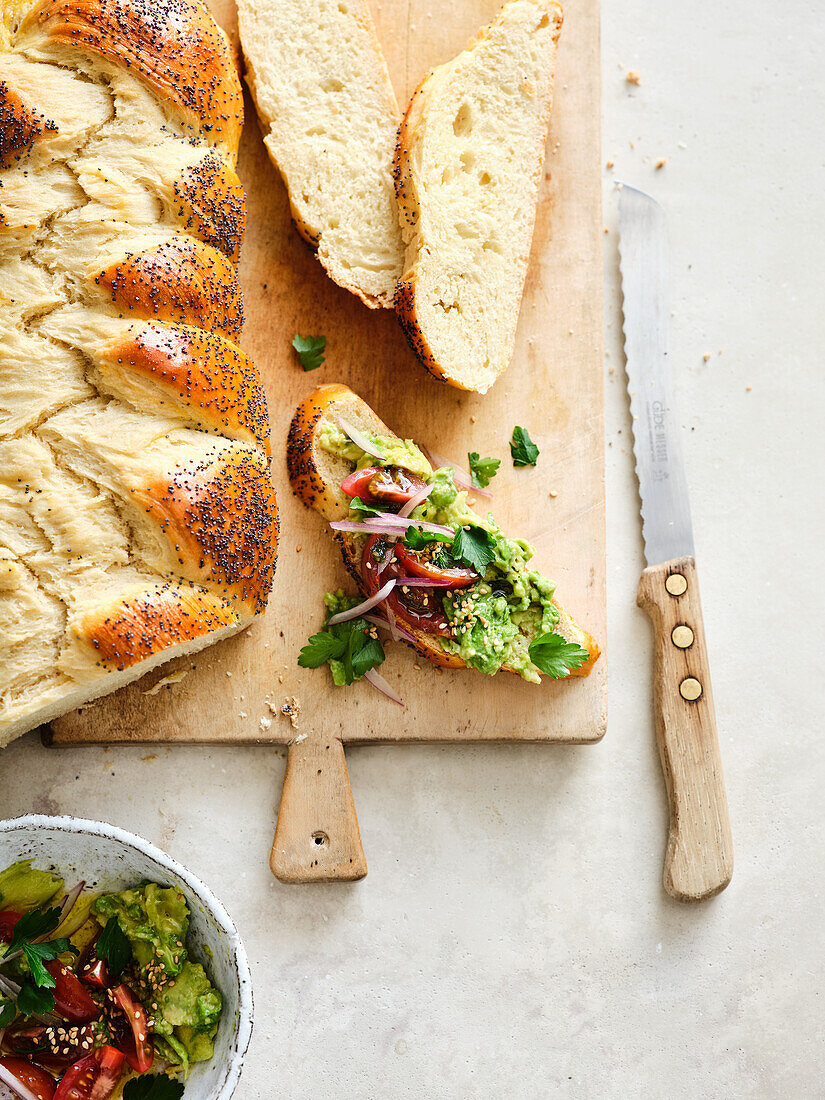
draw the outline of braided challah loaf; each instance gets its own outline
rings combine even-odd
[[[242,123],[242,93],[227,41],[200,0],[0,0],[0,679],[0,743],[129,681],[166,659],[201,648],[240,629],[265,608],[277,554],[277,508],[270,480],[267,405],[258,372],[238,346],[243,307],[235,264],[244,230],[245,198],[234,166]]]

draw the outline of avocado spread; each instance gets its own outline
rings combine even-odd
[[[0,874],[0,909],[7,909],[25,911],[44,905],[60,894],[63,888],[63,879],[47,871],[42,871],[32,867],[32,859],[26,859],[11,865]]]
[[[416,445],[409,440],[379,436],[364,430],[364,435],[372,442],[376,444],[376,450],[380,450],[382,455],[380,459],[366,453],[356,444],[351,441],[341,428],[328,420],[319,428],[319,443],[322,448],[335,455],[353,462],[358,469],[370,466],[398,466],[418,475],[429,482],[433,474],[432,466]]]
[[[457,489],[452,468],[444,467],[434,471],[420,451],[411,441],[367,434],[384,456],[382,462],[368,455],[333,424],[324,424],[320,431],[320,445],[329,452],[353,462],[358,469],[370,465],[398,465],[420,476],[433,487],[429,497],[412,512],[411,518],[452,527],[455,532],[460,528],[477,528],[488,533],[493,556],[480,582],[472,587],[453,590],[441,598],[444,610],[453,632],[453,638],[440,638],[443,650],[459,655],[465,663],[487,674],[495,674],[504,664],[519,673],[528,682],[540,683],[540,671],[530,659],[528,648],[531,641],[554,628],[559,618],[553,599],[555,584],[527,566],[535,551],[525,540],[507,538],[491,515],[481,518],[467,505],[467,492]],[[353,511],[349,518],[358,519],[359,515]]]
[[[222,996],[212,985],[202,966],[189,960],[186,946],[189,923],[189,910],[184,897],[178,890],[148,883],[131,889],[98,897],[92,907],[93,913],[103,925],[112,917],[116,917],[121,930],[131,943],[137,973],[136,990],[149,1011],[155,1046],[171,1063],[182,1066],[187,1073],[190,1063],[210,1059],[213,1055],[213,1044],[222,1010]]]

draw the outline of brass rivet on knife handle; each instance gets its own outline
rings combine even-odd
[[[665,583],[666,590],[674,597],[682,596],[688,588],[687,581],[683,574],[676,572],[667,576]]]
[[[687,649],[692,645],[695,639],[694,633],[690,627],[684,624],[680,624],[673,628],[671,635],[671,639],[674,645],[681,649]]]
[[[649,615],[654,625],[654,689],[657,736],[669,800],[670,822],[663,883],[669,894],[680,900],[703,900],[723,890],[730,880],[733,868],[733,846],[717,734],[697,577],[694,558],[684,558],[645,569],[640,582],[637,602]],[[694,643],[687,649],[674,644],[673,634],[679,626],[690,626]],[[669,583],[678,575],[685,581],[679,599],[674,599]]]
[[[271,871],[281,881],[289,884],[358,880],[368,873],[341,739],[308,734],[289,745],[276,831],[270,859]]]

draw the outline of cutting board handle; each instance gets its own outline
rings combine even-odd
[[[362,878],[368,873],[342,742],[337,738],[323,738],[309,733],[305,739],[290,743],[270,864],[273,874],[284,883],[300,883],[350,881]]]
[[[696,901],[716,895],[729,883],[733,868],[733,847],[712,696],[696,567],[692,556],[645,569],[640,581],[637,602],[649,614],[654,626],[654,696],[657,737],[670,805],[670,821],[663,882],[669,894],[681,901]]]

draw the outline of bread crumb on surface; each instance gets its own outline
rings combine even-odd
[[[610,160],[606,161],[606,168],[611,170],[614,166],[614,162],[613,160]]]
[[[156,754],[151,754],[141,758],[143,762],[149,762],[157,760],[158,758]]]
[[[555,498],[559,495],[557,490],[553,489],[549,491],[549,495],[551,498]]]
[[[301,710],[301,704],[295,696],[287,698],[277,709],[270,703],[269,705],[273,712],[279,713],[289,718],[293,728],[297,728],[299,718]]]
[[[261,733],[267,732],[271,727],[272,723],[272,719],[266,716],[262,716],[259,721],[259,726]]]
[[[632,84],[637,86],[641,83],[640,73],[636,70],[629,70],[627,73],[625,78],[627,83]]]
[[[703,360],[704,362],[708,362],[711,358],[711,354],[706,352],[703,356]]]
[[[747,385],[746,388],[746,392],[751,392],[753,387],[751,385]]]
[[[660,158],[656,163],[655,167],[657,171],[664,168],[667,163],[667,158]]]
[[[146,696],[153,696],[159,693],[163,687],[172,685],[181,682],[188,674],[188,670],[179,670],[168,675],[162,678],[150,689],[141,693]]]

